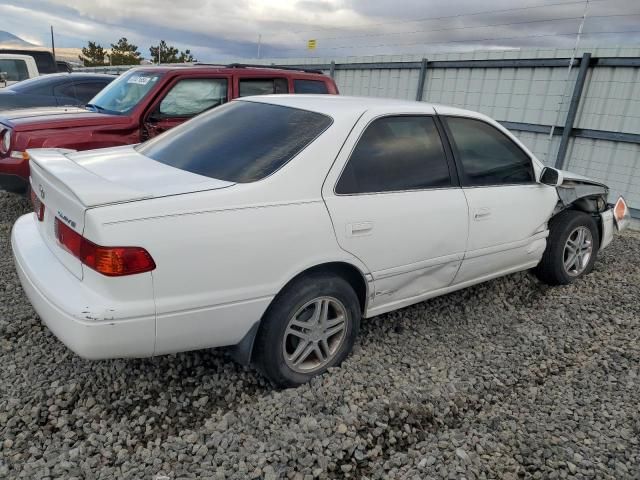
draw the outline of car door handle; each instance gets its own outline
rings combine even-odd
[[[368,235],[372,233],[373,227],[373,222],[364,222],[352,223],[347,225],[347,235],[352,236],[359,236]]]
[[[488,208],[480,208],[482,209],[477,209],[474,213],[474,220],[480,221],[486,219],[491,216],[491,210]]]

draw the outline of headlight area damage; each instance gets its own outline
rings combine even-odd
[[[582,176],[568,172],[562,171],[562,183],[556,187],[560,201],[556,207],[554,215],[565,209],[572,208],[596,215],[600,218],[601,248],[605,247],[611,240],[613,233],[613,224],[618,231],[625,229],[630,221],[630,211],[623,197],[619,197],[614,204],[608,203],[609,189],[606,185]]]

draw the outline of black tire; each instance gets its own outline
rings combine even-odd
[[[549,225],[550,232],[544,254],[539,264],[534,270],[535,275],[543,282],[549,285],[566,285],[591,272],[596,259],[600,243],[598,228],[594,218],[588,214],[580,211],[570,210],[565,210],[551,219]],[[565,246],[569,237],[580,227],[585,227],[591,232],[592,240],[592,248],[590,257],[584,269],[578,273],[570,274],[565,266]]]
[[[276,296],[263,318],[256,338],[253,359],[253,365],[277,387],[293,387],[307,382],[315,376],[324,373],[328,368],[340,365],[352,350],[359,329],[361,314],[360,303],[354,290],[346,280],[338,276],[325,273],[311,273],[295,280]],[[336,306],[344,308],[345,325],[344,333],[327,363],[311,371],[305,372],[296,371],[289,366],[285,357],[283,343],[292,337],[286,335],[290,319],[309,303],[322,298],[337,300]]]

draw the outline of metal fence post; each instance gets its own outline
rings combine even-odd
[[[428,61],[426,58],[423,58],[421,64],[418,85],[416,95],[416,101],[422,101],[427,69],[427,65]]]
[[[567,114],[561,140],[556,159],[555,167],[561,169],[564,167],[569,140],[572,135],[573,128],[575,121],[587,74],[591,61],[591,53],[584,53],[580,61],[580,65],[569,108]]]
[[[329,74],[332,79],[334,78],[335,68],[335,61],[331,61],[330,66]]]

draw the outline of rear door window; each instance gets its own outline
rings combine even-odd
[[[69,99],[74,99],[83,104],[87,103],[110,82],[103,81],[83,81],[85,82],[71,83],[66,83],[58,85],[54,87],[54,92],[57,97],[61,97]]]
[[[228,94],[227,79],[223,78],[201,78],[197,79],[184,79],[177,82],[166,95],[159,105],[159,112],[162,117],[189,117],[194,116],[204,111],[220,105],[226,103]]]
[[[317,80],[295,79],[294,82],[294,87],[295,93],[302,94],[329,94],[328,89],[326,83],[323,81]]]
[[[277,94],[284,93],[289,93],[287,79],[283,78],[260,78],[258,79],[253,78],[249,79],[239,79],[239,97],[258,95]]]
[[[380,118],[372,122],[365,130],[353,151],[336,186],[336,194],[357,194],[426,189],[448,187],[452,185],[447,158],[434,119],[429,116],[395,116]]]
[[[299,109],[258,102],[236,101],[207,112],[164,133],[136,147],[140,153],[157,161],[196,174],[231,182],[245,183],[260,180],[281,168],[331,125],[332,119],[326,115]]]

